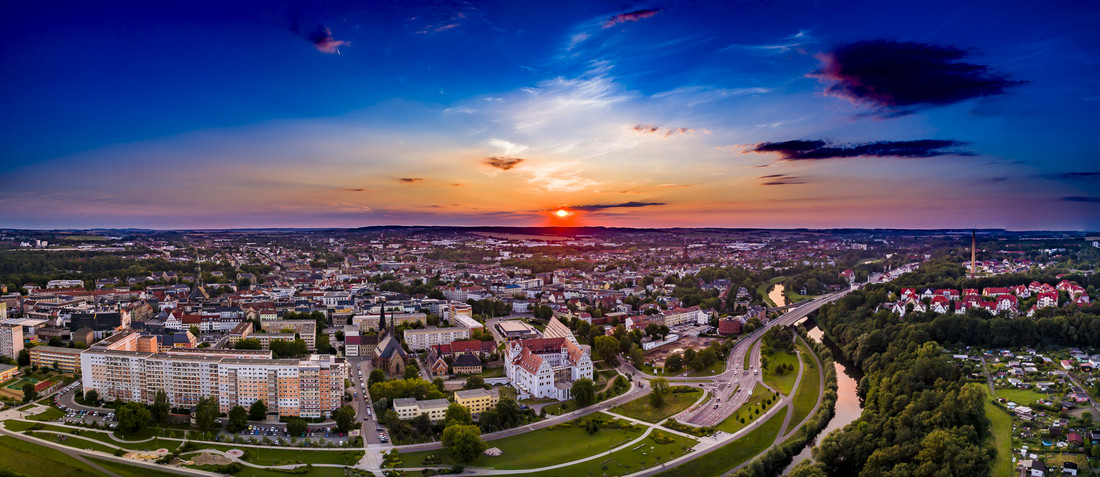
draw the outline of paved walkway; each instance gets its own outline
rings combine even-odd
[[[803,426],[816,414],[822,403],[825,390],[825,376],[824,369],[819,358],[806,341],[799,336],[797,338],[811,350],[810,354],[814,359],[818,370],[819,378],[818,382],[819,386],[817,400],[814,406],[804,419],[793,429],[785,435],[779,442],[784,441],[792,436],[797,430]],[[790,411],[793,412],[793,404]],[[792,393],[792,402],[793,400],[793,391]]]

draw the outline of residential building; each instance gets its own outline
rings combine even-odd
[[[429,327],[425,329],[408,329],[404,331],[404,336],[405,342],[411,350],[425,350],[433,346],[468,339],[471,331],[467,328],[460,328],[456,327],[448,328],[443,328]]]
[[[543,338],[541,339],[517,340],[510,341],[505,349],[505,372],[511,383],[520,393],[520,397],[551,398],[561,400],[568,399],[572,382],[583,377],[591,379],[593,375],[593,366],[588,349],[579,347],[567,338]]]
[[[464,375],[480,374],[482,371],[482,362],[475,354],[462,354],[455,358],[452,365],[455,375]]]
[[[480,389],[460,390],[455,392],[455,402],[467,408],[471,414],[476,415],[487,410],[493,409],[499,400],[499,393],[495,390],[488,390]]]
[[[450,403],[447,399],[437,399],[420,401],[413,398],[399,398],[393,400],[394,409],[400,419],[405,420],[411,420],[423,414],[427,414],[429,419],[434,422],[440,421],[445,419],[446,410]]]
[[[16,377],[19,373],[19,369],[17,366],[4,364],[0,364],[0,382],[5,382]]]
[[[85,390],[95,390],[105,399],[151,403],[158,391],[166,391],[172,407],[194,407],[203,396],[212,396],[218,400],[222,412],[227,412],[237,405],[247,407],[257,400],[264,400],[272,414],[312,418],[327,417],[340,406],[346,370],[343,361],[329,355],[313,355],[306,359],[273,359],[270,351],[215,349],[170,350],[164,354],[101,348],[91,348],[81,354],[82,381]]]
[[[316,334],[317,322],[313,320],[276,320],[261,322],[261,327],[264,332],[273,333],[297,333],[306,344],[309,350],[316,350]]]
[[[6,356],[14,359],[18,358],[19,352],[24,348],[23,327],[17,324],[13,325],[5,324],[0,324],[0,355]]]
[[[29,349],[31,364],[46,368],[52,368],[55,363],[60,371],[71,373],[75,373],[80,371],[80,356],[84,349],[69,348],[49,346],[39,346]]]

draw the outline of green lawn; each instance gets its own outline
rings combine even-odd
[[[779,351],[777,351],[767,356],[767,366],[763,373],[763,380],[765,384],[777,390],[784,395],[789,395],[793,388],[797,377],[799,361],[795,354]],[[781,364],[785,364],[793,366],[793,370],[786,371],[784,374],[776,374],[776,368]]]
[[[38,421],[55,421],[65,416],[65,413],[59,409],[51,407],[44,412],[31,416],[27,416],[26,419]]]
[[[172,473],[148,468],[127,465],[113,461],[89,457],[87,459],[104,468],[122,477],[174,477],[181,474]]]
[[[721,373],[725,371],[726,359],[720,359],[707,368],[699,371],[692,370],[686,375],[689,377],[702,377],[713,376]]]
[[[644,430],[637,426],[627,429],[614,429],[602,427],[594,434],[587,434],[583,423],[592,417],[587,416],[570,422],[576,425],[558,425],[502,439],[487,441],[488,447],[496,447],[502,451],[502,455],[497,457],[480,456],[467,465],[500,469],[521,469],[538,468],[575,460],[609,450],[639,437]],[[419,467],[424,459],[432,455],[440,455],[444,466],[456,463],[445,450],[436,450],[401,454],[402,465],[408,467]],[[609,419],[608,415],[596,414],[597,418]]]
[[[1013,475],[1012,452],[1012,417],[1008,412],[987,401],[985,405],[985,412],[992,424],[992,433],[994,438],[996,453],[992,477],[1007,477]]]
[[[327,451],[323,448],[298,448],[272,449],[242,446],[235,446],[231,444],[211,444],[195,443],[198,447],[195,452],[202,449],[212,449],[224,451],[232,449],[239,449],[246,452],[243,460],[259,465],[317,464],[328,464],[351,465],[359,461],[363,456],[363,450],[353,451],[336,449]]]
[[[715,476],[720,475],[749,460],[763,452],[775,441],[784,420],[787,410],[783,408],[762,425],[733,442],[729,443],[710,453],[668,471],[658,474],[658,477],[699,476]]]
[[[1022,405],[1030,405],[1041,399],[1049,397],[1041,392],[1031,389],[997,388],[996,391],[997,397],[1005,398],[1007,400]]]
[[[93,439],[88,439],[77,436],[71,436],[63,441],[58,440],[58,435],[56,434],[33,431],[35,437],[66,446],[81,449],[100,451],[110,454],[114,453],[116,449]]]
[[[648,438],[639,443],[622,450],[578,464],[535,473],[523,474],[524,476],[543,477],[603,476],[608,477],[619,476],[633,473],[645,469],[654,467],[685,454],[697,443],[693,440],[655,430]],[[653,438],[657,435],[672,441],[661,445]]]
[[[802,358],[804,369],[802,379],[798,386],[793,398],[794,406],[794,410],[790,424],[793,427],[798,425],[810,413],[817,402],[820,385],[820,381],[819,370],[810,350],[805,347],[800,341],[797,348],[802,352]]]
[[[59,476],[74,477],[101,477],[99,473],[88,469],[85,464],[54,449],[48,448],[7,436],[0,436],[0,446],[3,450],[0,454],[0,468],[35,477],[55,477]]]
[[[614,408],[610,411],[615,413],[652,423],[657,423],[688,408],[702,396],[702,390],[693,388],[691,392],[683,393],[668,393],[664,405],[660,408],[652,408],[649,394]]]
[[[765,413],[776,401],[774,401],[770,404],[764,405],[765,399],[772,397],[774,394],[762,386],[756,386],[749,400],[743,405],[736,412],[716,426],[716,429],[732,434],[744,428],[759,416]],[[739,418],[744,418],[745,422],[741,423]]]
[[[295,474],[288,472],[260,469],[244,466],[241,472],[234,474],[234,477],[286,477],[289,475],[307,475],[311,477],[319,476],[320,477],[344,477],[344,469],[341,467],[315,467],[307,473],[303,474]],[[218,472],[217,466],[188,466],[186,467],[214,472]]]
[[[483,378],[493,378],[502,377],[505,375],[505,371],[503,367],[499,368],[483,368],[483,372],[479,375]]]

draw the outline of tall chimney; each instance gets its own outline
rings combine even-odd
[[[976,262],[976,230],[972,230],[972,249],[971,264],[970,277],[972,281],[975,278]]]

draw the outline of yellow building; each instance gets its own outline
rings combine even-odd
[[[4,364],[0,364],[0,382],[5,382],[15,377],[19,372],[19,368],[16,366],[8,365]]]
[[[490,391],[483,389],[474,389],[470,390],[461,390],[455,392],[455,402],[467,408],[471,414],[476,415],[487,410],[493,409],[499,400],[499,394],[495,391]]]
[[[79,372],[81,368],[80,360],[82,349],[69,348],[49,346],[39,346],[29,349],[30,359],[31,364],[46,368],[52,368],[55,362],[58,366],[58,369],[64,372],[73,373]]]

